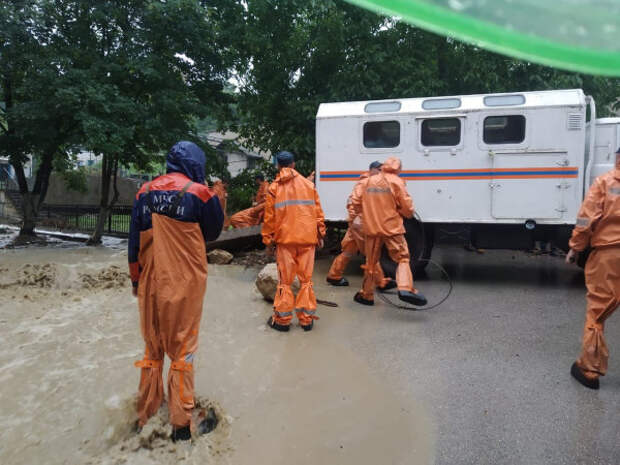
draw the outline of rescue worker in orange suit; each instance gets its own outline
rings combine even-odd
[[[373,161],[369,166],[369,171],[361,175],[350,196],[347,203],[347,208],[349,215],[349,226],[341,243],[341,252],[334,260],[330,268],[326,279],[329,284],[336,286],[348,286],[349,282],[343,275],[345,269],[351,258],[355,256],[358,252],[365,253],[365,239],[363,231],[362,215],[356,216],[352,206],[352,199],[360,196],[362,187],[366,178],[380,173],[382,164],[377,161]],[[384,277],[383,271],[379,263],[377,263],[376,271],[379,284],[379,289],[383,291],[396,287],[396,281]]]
[[[415,305],[426,305],[427,299],[414,288],[412,275],[409,263],[410,259],[408,247],[404,235],[405,231],[403,218],[412,218],[414,211],[413,202],[407,191],[405,183],[399,176],[401,169],[401,160],[392,156],[384,162],[380,173],[363,180],[360,187],[360,196],[352,198],[352,209],[356,217],[361,215],[363,219],[363,229],[365,236],[365,251],[366,259],[362,289],[353,297],[356,302],[366,305],[374,305],[374,290],[380,283],[380,275],[376,272],[383,244],[385,245],[391,259],[397,263],[396,278],[399,300]]]
[[[312,330],[316,314],[316,298],[313,290],[312,279],[315,251],[317,246],[321,249],[326,232],[323,213],[314,184],[296,171],[293,153],[283,151],[276,155],[279,172],[275,180],[269,187],[266,198],[264,224],[262,230],[262,238],[270,254],[275,249],[279,280],[274,301],[274,312],[267,322],[268,326],[279,331],[289,331],[294,310],[304,332]],[[300,289],[296,298],[290,288],[296,275],[300,280]]]
[[[141,370],[137,407],[139,428],[158,411],[164,399],[162,373],[164,354],[168,355],[171,361],[167,384],[168,404],[173,440],[189,440],[191,436],[190,428],[191,414],[194,404],[194,382],[193,363],[198,344],[198,335],[207,278],[207,269],[205,241],[216,239],[220,234],[224,217],[218,197],[205,185],[205,154],[195,143],[182,141],[174,145],[167,155],[167,173],[142,186],[136,197],[132,213],[129,243],[129,266],[134,295],[138,297],[141,330],[145,345],[144,359],[135,363]]]
[[[242,228],[256,226],[262,223],[264,214],[265,202],[265,198],[269,184],[261,173],[255,176],[255,181],[258,186],[258,190],[253,201],[252,207],[238,212],[231,217],[230,224],[235,228]]]
[[[587,290],[587,307],[583,334],[581,354],[571,368],[571,375],[585,386],[592,389],[599,389],[599,377],[606,374],[609,354],[604,337],[604,323],[620,304],[620,147],[616,153],[615,168],[597,178],[591,186],[578,214],[576,224],[569,242],[570,250],[565,258],[568,263],[575,261],[576,254],[591,246],[591,252],[585,265],[585,278]]]
[[[224,227],[228,227],[230,223],[230,218],[228,218],[226,212],[227,199],[228,193],[227,195],[226,185],[220,180],[218,180],[213,183],[213,185],[211,189],[217,196],[219,200],[222,211],[224,215]]]

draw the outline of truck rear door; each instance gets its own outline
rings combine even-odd
[[[497,219],[560,219],[566,210],[563,204],[563,193],[570,185],[563,180],[566,177],[575,177],[577,173],[574,168],[569,166],[567,151],[547,149],[538,150],[528,145],[528,128],[526,114],[517,112],[510,113],[483,115],[480,122],[482,141],[492,162],[490,189],[491,189],[491,215]]]

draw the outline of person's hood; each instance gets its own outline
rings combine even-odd
[[[276,181],[280,183],[284,183],[289,181],[299,174],[292,168],[286,167],[282,167],[284,168],[281,168],[276,179]]]
[[[167,156],[167,173],[172,173],[177,172],[185,175],[193,181],[197,183],[204,183],[205,177],[205,166],[206,158],[204,152],[195,143],[187,141],[182,141],[175,144],[170,150]]]
[[[401,167],[401,160],[395,157],[391,157],[389,158],[383,162],[382,169],[381,167],[382,172],[391,173],[397,174],[400,171]]]

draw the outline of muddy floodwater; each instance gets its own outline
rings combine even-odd
[[[202,406],[214,408],[220,420],[216,430],[188,444],[175,445],[169,441],[165,408],[138,435],[131,430],[135,420],[134,399],[140,372],[132,364],[143,357],[136,300],[132,297],[127,275],[126,254],[122,247],[33,247],[0,251],[0,332],[3,346],[0,355],[0,464],[105,464],[198,463],[247,464],[428,464],[434,462],[434,426],[426,408],[409,389],[398,389],[398,381],[370,367],[338,328],[347,328],[347,314],[337,309],[319,308],[320,319],[311,333],[305,333],[297,326],[284,335],[270,330],[264,324],[272,308],[255,293],[253,282],[259,269],[234,265],[210,267],[199,345],[195,360],[196,394]],[[321,279],[317,280],[317,292],[328,296]]]

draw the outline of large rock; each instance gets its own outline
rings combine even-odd
[[[276,263],[271,263],[266,265],[259,273],[255,283],[257,288],[266,300],[273,301],[275,296],[278,282],[278,272]],[[296,277],[291,287],[292,287],[294,293],[299,292],[300,284]]]
[[[207,254],[208,263],[215,264],[226,264],[230,263],[233,259],[233,255],[226,251],[220,249],[216,249],[211,251]]]

